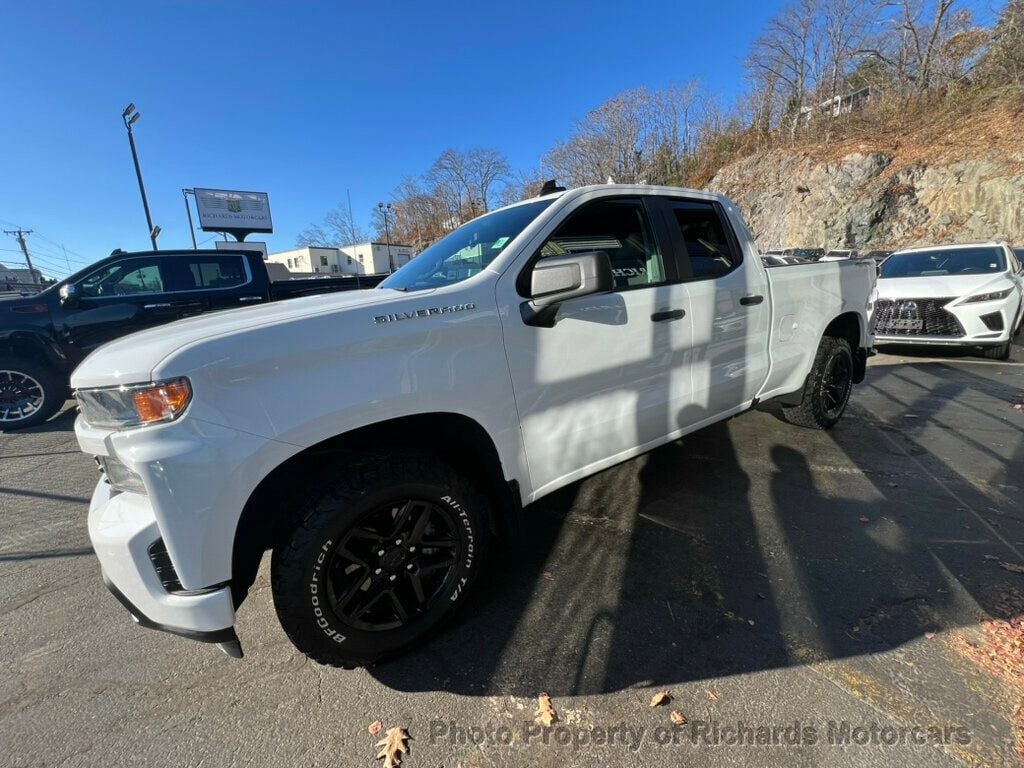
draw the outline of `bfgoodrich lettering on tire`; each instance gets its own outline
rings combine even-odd
[[[429,456],[375,454],[338,469],[335,477],[300,501],[292,534],[273,548],[272,585],[276,609],[283,628],[297,648],[319,663],[347,667],[363,665],[400,653],[424,639],[464,603],[481,569],[488,545],[487,502],[459,472]]]

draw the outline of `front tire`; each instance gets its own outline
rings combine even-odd
[[[783,416],[792,424],[813,429],[829,429],[839,421],[848,403],[853,383],[853,356],[849,342],[842,338],[826,336],[821,341],[805,385],[800,405],[783,408]]]
[[[982,348],[981,354],[985,359],[1004,360],[1009,359],[1011,349],[1010,340],[1004,343],[996,346]]]
[[[310,491],[300,503],[294,529],[274,547],[272,562],[272,589],[278,618],[293,644],[311,659],[323,664],[348,668],[367,665],[402,652],[424,640],[464,604],[479,575],[488,550],[488,504],[467,478],[433,457],[373,454],[349,465],[320,488]]]
[[[60,409],[66,399],[66,383],[48,366],[27,358],[5,358],[0,361],[0,432],[7,432],[34,426],[46,421]]]

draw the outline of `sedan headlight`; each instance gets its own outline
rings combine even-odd
[[[191,385],[185,377],[161,382],[97,389],[77,390],[76,395],[84,421],[91,426],[108,428],[121,429],[172,421],[180,416],[188,406],[192,396]]]
[[[1008,289],[1001,291],[982,294],[972,296],[963,300],[963,304],[970,303],[981,302],[1005,299],[1005,298],[1009,296],[1013,289],[1009,287]]]

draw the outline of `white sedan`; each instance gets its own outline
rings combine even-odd
[[[1002,243],[926,247],[897,251],[882,263],[874,311],[876,343],[932,344],[980,347],[984,356],[995,359],[1009,358],[1011,339],[1020,332],[1024,313],[1024,269],[1013,249]]]

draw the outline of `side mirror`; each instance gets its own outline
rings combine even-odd
[[[64,306],[73,307],[77,303],[78,293],[77,285],[69,283],[62,286],[59,291],[60,301],[61,305]]]
[[[614,288],[614,279],[608,254],[603,251],[592,251],[560,257],[545,258],[535,264],[531,273],[530,300],[521,304],[521,313],[526,324],[541,327],[553,327],[558,308],[564,302],[572,299],[611,292]]]

